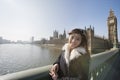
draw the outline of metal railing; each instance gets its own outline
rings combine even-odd
[[[49,76],[48,78],[49,73],[48,75],[49,71],[49,70],[52,65],[48,65],[48,66],[41,67],[33,69],[31,69],[23,71],[18,72],[5,75],[1,76],[0,75],[0,80],[39,80],[37,79],[42,80],[48,80]]]
[[[90,69],[89,73],[90,71],[89,75],[90,73],[89,79],[92,80],[103,80],[103,79],[107,73],[107,71],[109,71],[111,67],[108,65],[114,62],[115,55],[119,52],[119,49],[113,49],[105,52],[104,52],[92,55],[91,57],[90,64]],[[53,65],[50,65],[42,67],[38,68],[32,69],[27,70],[14,73],[8,74],[1,76],[0,75],[0,80],[49,80],[49,70],[52,66]],[[103,74],[104,72],[104,76]]]
[[[117,54],[119,51],[119,49],[114,49],[104,52],[92,55],[91,58],[90,65],[90,69],[89,73],[90,71],[89,75],[90,73],[89,79],[92,80],[104,80],[104,78],[110,69],[112,68],[111,65],[115,60],[117,56]]]

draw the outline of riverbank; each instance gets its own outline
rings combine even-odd
[[[52,49],[56,49],[61,50],[64,44],[42,44],[39,46],[48,48]]]

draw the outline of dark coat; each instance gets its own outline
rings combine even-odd
[[[59,66],[58,74],[59,78],[69,77],[72,78],[77,78],[79,80],[88,80],[89,68],[89,60],[90,58],[86,51],[83,47],[79,47],[72,50],[71,53],[68,52],[67,47],[68,44],[65,44],[62,50],[62,52],[57,61],[55,62],[60,65]]]

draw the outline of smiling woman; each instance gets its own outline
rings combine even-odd
[[[53,80],[60,80],[58,79],[63,80],[88,80],[89,70],[89,65],[90,55],[88,51],[87,44],[87,40],[83,30],[77,29],[78,28],[74,29],[69,33],[69,36],[68,43],[66,43],[63,47],[61,51],[61,53],[57,60],[53,65],[50,71],[50,75]]]

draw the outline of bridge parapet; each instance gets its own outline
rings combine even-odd
[[[89,79],[92,80],[103,80],[108,71],[110,70],[111,66],[108,64],[112,64],[114,61],[118,52],[119,52],[119,49],[114,49],[104,52],[92,55],[91,58],[90,65],[90,69],[89,73],[90,71],[89,75],[90,73]],[[51,68],[52,65],[47,65],[49,66],[46,66],[38,68],[27,70],[18,72],[5,75],[1,76],[0,75],[0,80],[49,80],[49,76],[48,78],[49,74],[48,73],[50,68]]]
[[[90,71],[89,75],[90,73],[89,79],[92,80],[104,80],[105,75],[106,75],[111,68],[112,64],[115,60],[116,56],[119,51],[119,49],[111,49],[111,50],[104,52],[92,55],[91,58],[90,65],[90,69],[89,73]]]
[[[51,65],[47,65],[47,66],[36,68],[27,70],[14,73],[8,74],[1,76],[0,75],[0,80],[50,80],[48,79],[48,75],[49,69],[53,66]]]

